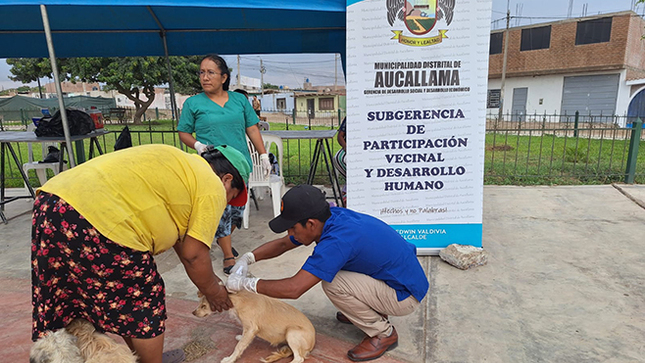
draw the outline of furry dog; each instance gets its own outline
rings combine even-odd
[[[76,343],[77,339],[63,328],[57,331],[47,331],[44,336],[37,340],[31,348],[29,362],[32,363],[84,363],[84,360]]]
[[[302,363],[314,347],[315,343],[315,330],[309,319],[301,312],[292,306],[280,300],[263,295],[244,291],[236,293],[228,293],[234,307],[231,311],[242,323],[243,333],[232,354],[222,359],[220,363],[232,363],[236,361],[252,341],[256,335],[268,342],[273,346],[286,342],[289,346],[284,346],[261,361],[266,363],[271,362],[293,355],[294,357],[291,363]],[[199,292],[201,298],[199,306],[192,314],[198,317],[205,317],[212,313],[210,305],[205,297]]]
[[[65,329],[61,329],[55,332],[49,332],[32,346],[30,354],[30,363],[136,363],[137,359],[127,346],[117,343],[107,335],[97,332],[92,324],[84,319],[74,319]]]

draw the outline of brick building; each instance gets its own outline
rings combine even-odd
[[[584,115],[623,115],[627,114],[645,116],[645,40],[641,39],[645,32],[645,20],[632,11],[621,12],[513,28],[508,31],[509,38],[503,112],[519,115],[544,114],[573,114],[577,111]],[[498,113],[504,51],[504,29],[491,32],[489,72],[489,83],[488,112]]]
[[[95,91],[100,91],[101,89],[99,83],[90,83],[80,82],[74,83],[67,81],[62,81],[61,84],[61,88],[64,95],[70,94],[79,95],[90,96],[90,92]],[[51,94],[56,94],[55,82],[51,82],[44,85],[44,92]]]

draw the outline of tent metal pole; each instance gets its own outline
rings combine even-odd
[[[40,7],[46,38],[50,59],[53,74],[57,93],[60,110],[59,109],[63,125],[64,136],[70,164],[72,168],[76,166],[75,157],[71,141],[67,116],[63,98],[63,94],[60,82],[56,60],[47,11],[45,5],[40,4]]]
[[[169,87],[171,103],[171,106],[173,110],[173,129],[176,129],[176,123],[174,122],[178,120],[178,112],[177,105],[175,97],[174,84],[172,75],[171,66],[169,59],[169,56],[167,44],[167,40],[165,32],[162,32],[162,37],[164,48],[166,64],[167,64],[169,80]]]
[[[164,48],[164,53],[168,71],[170,96],[172,112],[172,121],[173,131],[176,130],[176,121],[178,121],[178,112],[174,89],[174,85],[168,51],[166,31],[156,15],[150,6],[146,6],[160,29],[160,34]],[[180,141],[180,148],[184,151],[184,144]],[[173,132],[173,140],[175,134]]]

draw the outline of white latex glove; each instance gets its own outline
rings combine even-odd
[[[247,277],[248,275],[248,266],[249,262],[245,257],[243,254],[243,256],[239,258],[236,262],[234,266],[231,270],[233,275],[234,274],[238,274],[242,277]]]
[[[246,261],[247,265],[250,265],[256,262],[253,252],[248,252],[244,254],[238,259],[238,263],[240,261]]]
[[[197,140],[194,144],[193,148],[196,150],[199,155],[206,151],[207,147],[206,145],[198,141]]]
[[[226,283],[226,287],[229,292],[237,292],[242,290],[246,290],[250,292],[257,293],[256,289],[259,278],[253,277],[245,277],[236,270],[234,270],[235,272],[231,273]]]
[[[269,160],[269,157],[267,153],[263,153],[265,154],[260,154],[260,159],[262,167],[263,176],[266,180],[269,176],[271,171],[272,166]]]

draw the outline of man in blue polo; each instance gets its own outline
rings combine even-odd
[[[243,289],[277,298],[296,299],[322,280],[322,288],[335,307],[339,310],[336,317],[341,322],[354,324],[367,335],[360,344],[348,351],[348,357],[354,361],[374,360],[398,345],[398,334],[388,319],[388,315],[403,316],[413,312],[427,293],[429,285],[426,275],[416,256],[416,247],[406,241],[393,229],[379,219],[343,208],[330,208],[323,193],[311,185],[299,185],[288,191],[282,198],[281,214],[268,223],[274,233],[288,231],[288,235],[266,243],[239,258],[226,284],[229,291],[239,291]],[[278,280],[269,280],[247,277],[248,265],[257,261],[273,258],[302,245],[309,245],[316,241],[315,250],[295,276]]]

